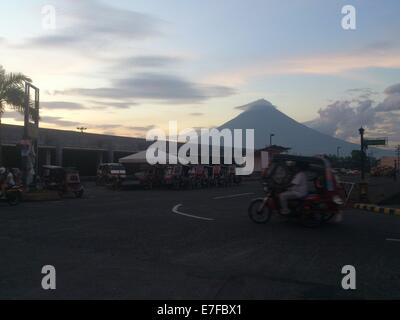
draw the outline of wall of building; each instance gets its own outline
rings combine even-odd
[[[82,175],[95,175],[98,164],[109,162],[117,162],[121,158],[134,153],[145,150],[151,144],[144,139],[85,133],[40,128],[39,133],[39,166],[46,164],[75,167],[80,170]],[[2,125],[2,135],[3,165],[7,167],[20,167],[21,159],[20,152],[17,146],[21,140],[23,135],[23,126]]]

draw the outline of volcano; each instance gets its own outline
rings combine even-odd
[[[270,134],[274,134],[273,143],[279,145],[291,148],[291,153],[302,155],[329,154],[337,154],[337,147],[341,148],[340,155],[350,155],[352,150],[360,149],[359,145],[335,138],[310,128],[298,122],[279,111],[276,107],[266,100],[262,99],[243,106],[238,108],[244,110],[240,115],[219,127],[218,129],[255,129],[255,145],[256,149],[260,149],[269,145]]]

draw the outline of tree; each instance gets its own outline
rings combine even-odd
[[[4,113],[7,106],[23,114],[25,109],[25,93],[24,86],[25,82],[31,82],[31,79],[24,75],[20,73],[6,73],[5,69],[0,65],[0,166],[2,163],[2,146],[1,123],[1,119]]]

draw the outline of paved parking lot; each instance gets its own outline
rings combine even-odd
[[[255,225],[247,217],[247,207],[251,199],[263,193],[257,182],[249,182],[240,186],[188,191],[155,190],[151,191],[137,190],[115,192],[93,186],[88,189],[84,200],[68,199],[52,202],[25,203],[13,208],[0,203],[0,298],[13,299],[37,298],[116,299],[219,299],[388,298],[400,298],[400,218],[348,210],[341,225],[329,224],[317,229],[306,229],[294,223],[285,222],[277,218],[266,225]],[[44,265],[55,265],[57,272],[57,290],[49,292],[41,289],[41,270]],[[346,291],[341,288],[341,268],[346,265],[354,265],[357,271],[357,291]]]

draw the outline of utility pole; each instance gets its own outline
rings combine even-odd
[[[397,148],[396,153],[397,151],[397,162],[399,165],[400,161],[400,145],[398,145]]]
[[[39,151],[38,147],[39,131],[39,126],[40,92],[39,88],[35,87],[32,83],[25,81],[24,108],[24,118],[23,139],[20,144],[21,150],[23,181],[25,186],[29,191],[29,186],[34,183],[36,183],[39,169]],[[31,103],[31,91],[34,91],[35,96],[33,106]],[[32,119],[34,123],[30,123]]]
[[[361,181],[359,184],[359,198],[360,202],[369,202],[368,191],[368,182],[365,181],[365,170],[366,146],[367,148],[364,137],[365,130],[362,126],[359,130],[361,142]]]
[[[340,158],[340,152],[341,148],[339,145],[337,148],[337,158]]]
[[[397,148],[396,152],[397,154],[397,161],[395,161],[396,165],[395,166],[395,175],[394,173],[395,180],[397,180],[397,176],[400,170],[399,171],[400,167],[400,145],[398,145]]]
[[[363,182],[365,179],[365,151],[364,136],[365,130],[362,126],[359,130],[360,137],[361,143],[361,178]]]

